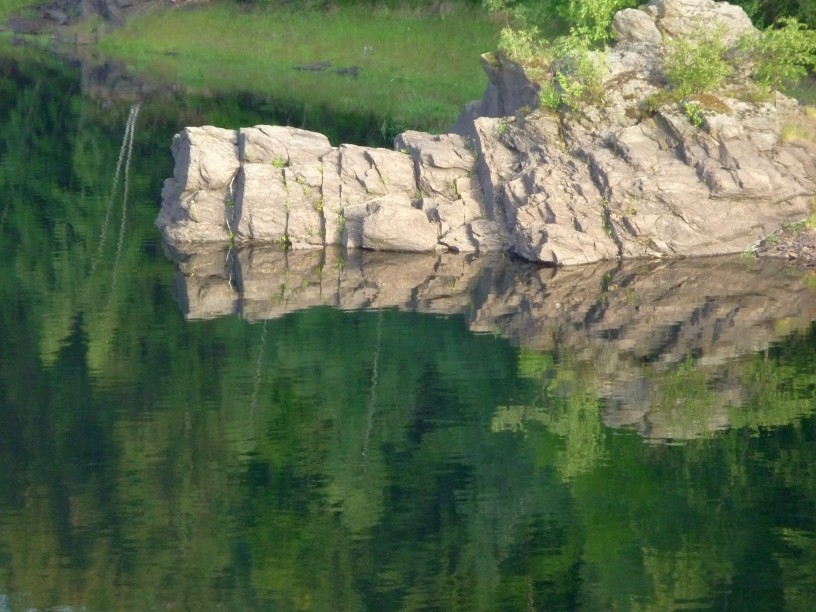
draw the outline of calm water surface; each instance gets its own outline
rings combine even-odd
[[[0,120],[0,610],[813,610],[816,602],[816,275],[743,259],[548,270],[505,260],[362,254],[203,250],[167,255],[153,226],[162,180],[172,173],[169,139],[184,126],[211,123],[229,127],[288,119],[287,111],[250,99],[210,100],[169,92],[141,96],[84,85],[79,71],[57,60],[19,52],[2,54]],[[377,131],[360,118],[355,125],[307,125],[362,143]]]

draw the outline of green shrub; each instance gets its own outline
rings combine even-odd
[[[683,100],[681,103],[684,113],[689,120],[690,123],[695,127],[700,128],[703,122],[703,116],[702,112],[703,108],[700,102],[693,100]]]
[[[755,26],[762,27],[775,22],[781,17],[795,17],[811,27],[816,26],[816,0],[736,0],[732,2],[743,7]]]
[[[522,62],[528,62],[542,54],[542,47],[541,43],[542,39],[539,29],[535,26],[531,26],[526,28],[515,29],[508,27],[503,28],[500,34],[498,46],[499,50],[509,57]]]
[[[627,7],[634,7],[641,3],[639,0],[483,0],[483,5],[491,11],[504,13],[508,18],[509,25],[515,29],[522,29],[534,26],[545,32],[549,38],[570,33],[592,41],[603,41],[608,37],[611,20],[617,11]]]
[[[575,35],[567,37],[562,37],[556,40],[550,48],[549,53],[554,57],[558,57],[555,81],[560,91],[561,101],[574,109],[583,104],[593,105],[597,106],[603,103],[605,96],[605,90],[603,86],[603,78],[606,67],[606,58],[604,52],[590,50],[588,39]]]
[[[816,63],[816,33],[793,17],[782,17],[772,26],[765,29],[760,37],[744,37],[741,46],[746,50],[755,63],[754,80],[758,83],[773,90],[780,90],[786,85],[795,83],[802,79]]]
[[[541,108],[554,111],[558,110],[562,102],[561,95],[555,85],[552,81],[546,81],[541,87],[539,94],[539,104]]]
[[[733,68],[726,58],[726,48],[719,31],[699,31],[694,35],[685,39],[674,39],[668,43],[664,60],[664,71],[670,88],[684,96],[712,91],[724,84],[733,72]]]
[[[569,0],[561,3],[562,7],[559,13],[571,26],[573,32],[591,41],[603,41],[609,37],[609,26],[615,13],[624,8],[637,6],[640,2],[629,0]]]

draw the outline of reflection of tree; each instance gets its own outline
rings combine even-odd
[[[556,464],[563,479],[568,480],[592,469],[604,460],[605,452],[603,427],[601,421],[601,403],[594,389],[594,373],[584,364],[575,364],[571,361],[557,361],[546,355],[539,355],[532,351],[521,350],[519,360],[519,370],[527,377],[537,381],[541,388],[533,404],[521,407],[502,407],[494,417],[491,426],[494,431],[507,430],[525,430],[528,422],[536,422],[544,425],[563,440],[563,448],[559,452]]]
[[[540,389],[529,403],[497,408],[490,423],[493,431],[520,431],[543,459],[570,480],[571,506],[582,527],[581,580],[592,588],[581,595],[588,608],[663,610],[685,605],[722,608],[726,601],[761,601],[764,607],[774,607],[774,593],[782,593],[795,609],[807,609],[814,597],[808,587],[816,570],[780,571],[791,567],[793,558],[808,558],[811,541],[807,538],[787,538],[791,531],[773,526],[789,522],[787,511],[769,512],[764,509],[775,507],[767,480],[769,465],[779,470],[770,478],[783,487],[775,494],[787,500],[793,487],[810,500],[814,498],[810,475],[815,455],[800,436],[814,428],[814,420],[800,421],[814,409],[813,354],[814,329],[766,352],[731,363],[728,376],[746,381],[738,408],[722,405],[722,385],[694,360],[687,359],[651,382],[659,389],[657,411],[664,431],[697,431],[719,411],[731,410],[725,422],[740,426],[678,446],[646,446],[632,443],[638,436],[606,435],[600,421],[602,405],[590,392],[594,374],[570,356],[519,351],[519,371]],[[777,455],[785,436],[750,434],[783,425],[797,435],[790,450]],[[762,576],[763,586],[750,596],[733,599],[733,589],[742,589],[747,576]],[[776,565],[757,562],[758,551],[784,543]],[[535,430],[538,423],[557,436],[558,446]],[[788,512],[799,512],[788,504]]]
[[[775,556],[784,577],[784,600],[788,610],[807,610],[813,608],[816,589],[816,535],[811,531],[805,531],[800,529],[780,528],[778,534],[783,544],[782,551]]]
[[[0,297],[0,593],[12,595],[15,608],[71,605],[93,609],[295,609],[673,609],[691,601],[713,609],[813,608],[816,437],[813,329],[719,370],[686,358],[662,373],[644,363],[673,429],[681,430],[725,407],[731,427],[679,446],[646,444],[634,433],[603,427],[607,401],[595,381],[599,364],[584,353],[518,351],[502,338],[468,333],[462,319],[388,311],[372,313],[311,309],[256,325],[235,318],[182,323],[166,289],[169,268],[155,248],[153,192],[167,168],[133,174],[133,197],[115,292],[110,292],[110,251],[88,280],[109,191],[117,144],[106,135],[124,125],[127,108],[105,113],[72,95],[71,80],[58,66],[45,65],[47,78],[32,84],[10,69],[0,76],[10,97],[3,97],[6,215],[2,219]],[[137,147],[166,146],[171,130],[156,108],[142,107]],[[721,401],[723,384],[740,381],[740,409]],[[28,181],[26,163],[47,179]],[[47,171],[56,155],[72,164]]]
[[[36,554],[64,560],[47,570],[56,597],[28,603],[94,601],[104,609],[126,600],[147,608],[171,601],[194,607],[216,603],[244,608],[388,608],[549,609],[670,609],[692,599],[702,607],[718,607],[732,586],[756,574],[752,559],[760,538],[770,538],[780,551],[762,573],[789,602],[807,602],[811,519],[803,524],[798,510],[777,503],[792,492],[813,504],[813,420],[787,426],[794,440],[733,430],[680,446],[645,446],[635,434],[611,435],[598,424],[588,428],[580,419],[601,411],[598,401],[566,402],[566,391],[585,388],[586,371],[539,355],[521,356],[522,371],[537,378],[517,379],[517,353],[500,339],[469,335],[460,321],[393,312],[343,313],[323,308],[256,325],[229,319],[183,326],[154,342],[171,350],[150,349],[137,386],[152,386],[160,401],[146,412],[134,408],[135,387],[96,388],[83,363],[87,348],[81,322],[36,389],[62,389],[60,399],[12,394],[4,376],[4,396],[64,410],[40,410],[19,432],[25,443],[2,482],[4,516],[22,517],[0,537],[0,548],[15,568],[3,583],[41,593],[44,573],[25,571]],[[496,405],[544,406],[520,433],[491,430]],[[36,466],[38,488],[14,501],[28,466]],[[100,440],[118,459],[107,467],[90,468]],[[377,373],[376,412],[369,413],[375,364]],[[780,514],[760,511],[767,503],[781,508]],[[7,512],[27,502],[26,515]],[[803,338],[797,350],[813,353]],[[77,380],[73,391],[62,381]]]

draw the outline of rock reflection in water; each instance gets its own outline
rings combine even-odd
[[[738,358],[760,352],[791,333],[808,327],[816,318],[813,274],[745,258],[710,258],[664,262],[607,263],[554,269],[502,259],[448,254],[390,254],[362,251],[328,250],[301,252],[262,246],[231,251],[213,246],[171,255],[180,266],[173,287],[184,317],[198,320],[234,314],[252,320],[270,319],[313,306],[329,306],[345,310],[390,308],[439,314],[463,314],[472,331],[500,334],[524,349],[552,353],[558,358],[589,365],[595,393],[603,399],[603,421],[607,426],[632,428],[654,440],[686,440],[733,425],[733,410],[745,404],[752,392],[746,386]],[[535,418],[535,411],[526,410],[524,418]]]

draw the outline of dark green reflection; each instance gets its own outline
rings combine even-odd
[[[386,309],[367,312],[311,308],[252,323],[234,316],[187,323],[170,296],[174,267],[162,254],[153,223],[162,179],[171,173],[168,143],[190,115],[147,100],[139,107],[125,199],[123,169],[116,191],[112,183],[132,103],[106,105],[80,95],[76,70],[49,58],[17,56],[5,59],[0,76],[0,184],[3,193],[0,237],[0,607],[22,609],[69,605],[90,610],[209,609],[404,609],[529,610],[812,609],[816,603],[816,417],[816,329],[787,318],[777,320],[763,351],[704,365],[688,336],[672,345],[686,357],[659,363],[651,346],[625,355],[615,341],[625,337],[626,327],[604,329],[603,344],[590,332],[593,320],[625,303],[647,332],[650,289],[616,271],[610,282],[582,284],[564,272],[561,286],[532,269],[519,285],[541,286],[540,312],[554,312],[547,301],[560,289],[590,314],[565,322],[554,319],[533,332],[513,317],[527,307],[510,274],[497,268],[491,290],[474,297],[503,316],[481,323],[496,333],[474,334],[465,315],[441,316]],[[651,436],[611,410],[615,394],[599,386],[619,373],[645,380],[662,412],[650,422],[669,432],[693,432],[681,446],[661,443],[674,436]],[[296,296],[301,284],[289,278],[288,292],[271,293],[244,313],[277,312],[277,296]],[[202,123],[217,112],[196,99],[196,118]],[[721,415],[728,428],[707,427]],[[768,328],[759,316],[751,330]],[[523,343],[535,335],[538,351]]]
[[[124,391],[89,373],[85,322],[79,318],[50,366],[28,364],[28,393],[13,390],[25,366],[4,358],[2,420],[4,436],[1,510],[2,589],[25,605],[84,604],[94,609],[159,607],[172,603],[202,609],[211,607],[345,609],[525,609],[624,608],[673,609],[684,603],[710,609],[800,608],[813,598],[814,428],[812,417],[771,430],[734,429],[680,446],[645,444],[635,433],[615,434],[601,425],[597,402],[541,393],[538,384],[519,376],[517,351],[498,337],[469,334],[461,319],[387,311],[354,313],[320,307],[255,325],[233,319],[177,326],[141,343],[175,348],[149,351]],[[552,416],[553,426],[528,425],[525,433],[497,432],[491,425],[497,406],[533,402]],[[787,352],[794,363],[813,364],[816,330],[770,352],[769,369]],[[569,378],[555,360],[556,378],[560,390]],[[589,459],[572,449],[593,439]],[[574,427],[563,423],[595,420],[597,424]]]

